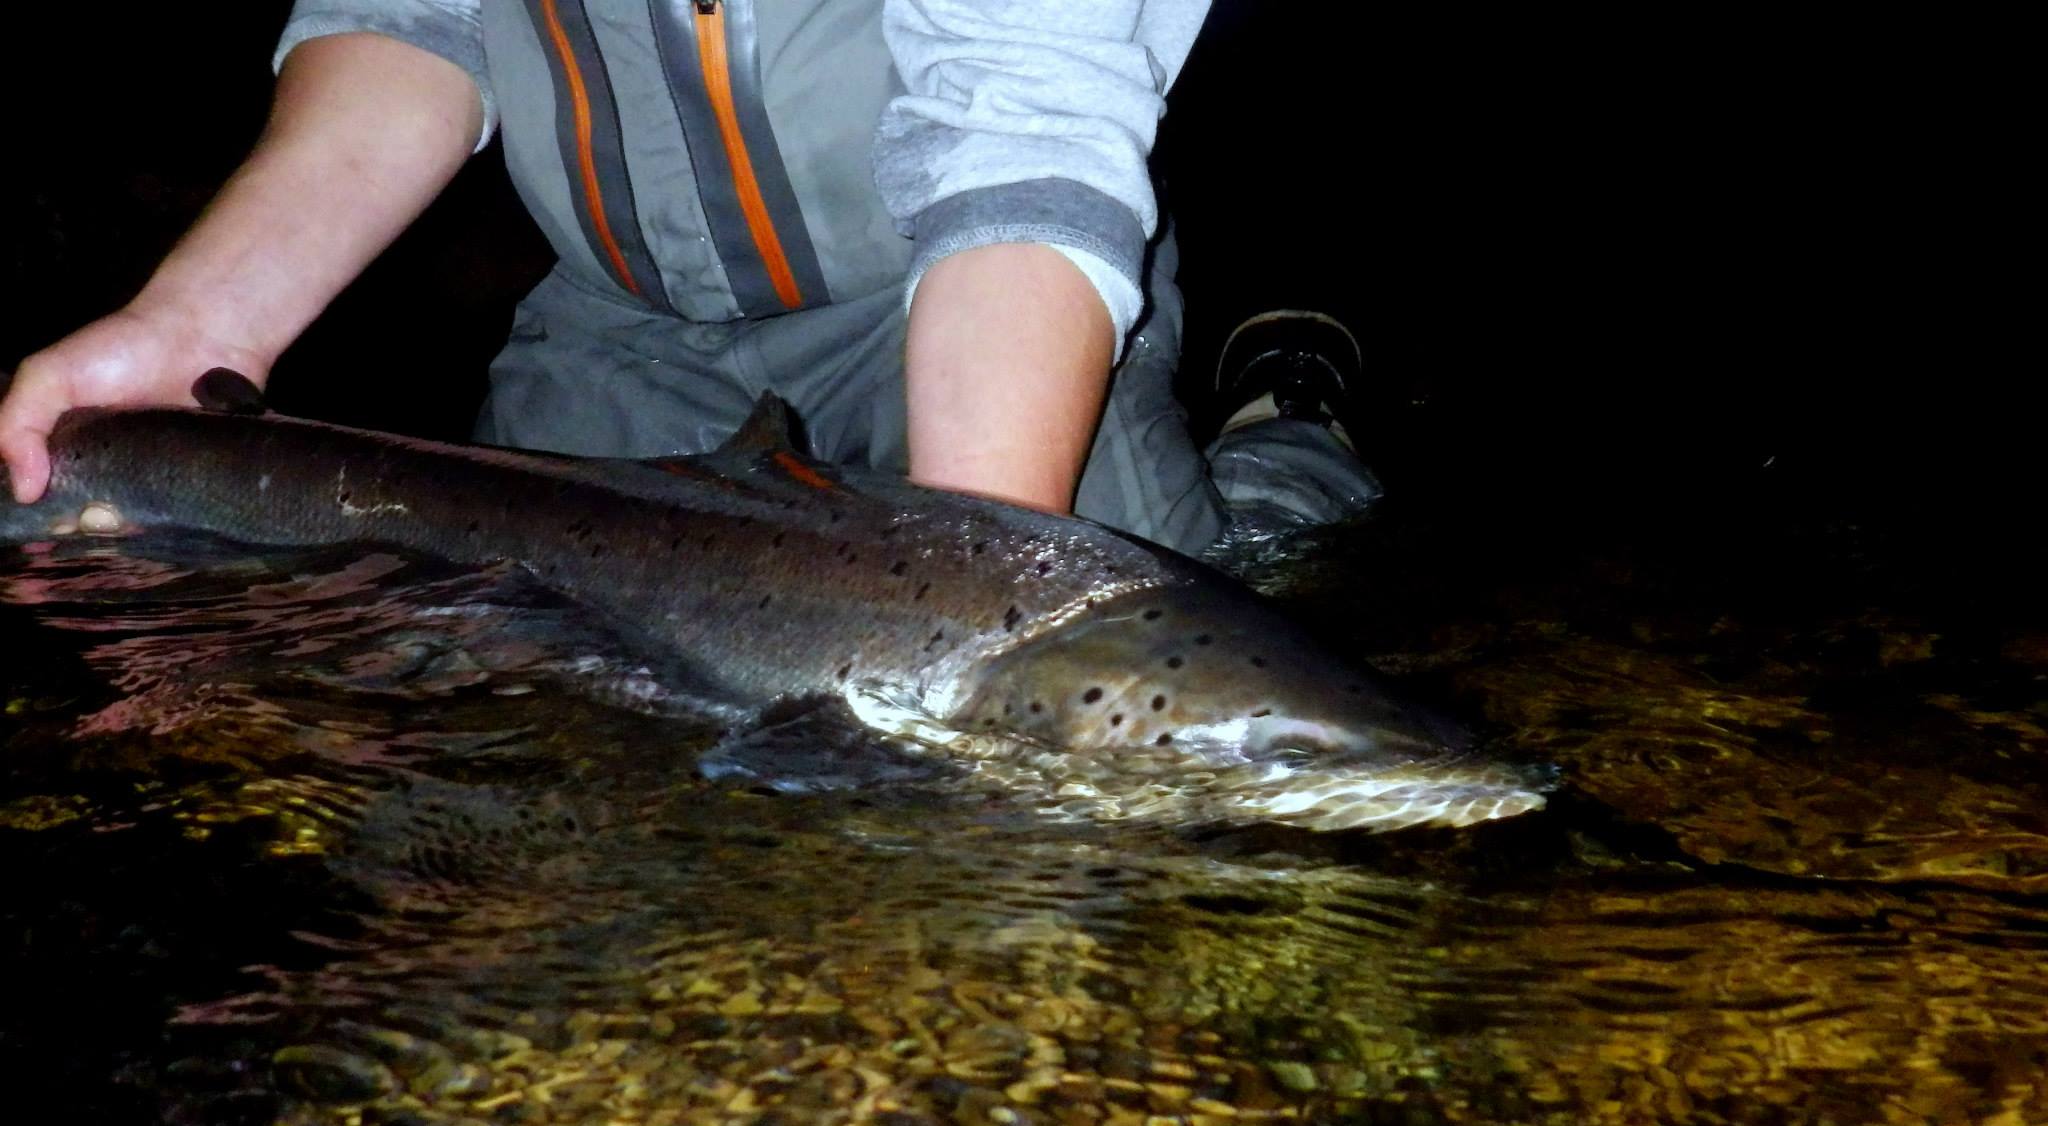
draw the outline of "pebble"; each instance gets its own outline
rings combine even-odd
[[[1274,1079],[1285,1089],[1298,1093],[1307,1093],[1316,1090],[1318,1086],[1317,1078],[1313,1070],[1307,1065],[1297,1061],[1270,1061],[1267,1066]]]

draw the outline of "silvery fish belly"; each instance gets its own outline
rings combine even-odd
[[[1310,640],[1239,585],[1203,565],[1090,523],[913,486],[891,477],[824,466],[792,449],[781,402],[769,399],[721,451],[651,463],[572,459],[439,444],[288,418],[169,409],[72,411],[52,433],[53,484],[36,506],[0,505],[0,540],[186,527],[266,545],[386,542],[462,563],[511,559],[669,653],[740,707],[837,698],[873,729],[960,764],[978,778],[1096,816],[1202,821],[1272,820],[1321,829],[1465,825],[1542,806],[1540,775],[1486,760]]]

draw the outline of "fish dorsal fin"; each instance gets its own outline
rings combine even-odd
[[[812,489],[833,493],[838,487],[836,468],[809,456],[798,419],[785,401],[770,391],[761,395],[748,419],[707,459],[720,464],[724,470],[752,475],[766,473]]]
[[[227,367],[216,367],[207,371],[194,382],[191,392],[194,399],[202,409],[210,412],[243,415],[262,415],[268,410],[262,391],[243,374]]]
[[[764,392],[760,396],[748,418],[714,453],[718,455],[739,456],[766,454],[781,451],[799,452],[803,449],[797,422],[786,401],[772,392]]]

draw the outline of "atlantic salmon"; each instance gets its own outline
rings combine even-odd
[[[798,451],[781,401],[768,397],[728,444],[710,455],[642,461],[572,458],[438,443],[269,414],[187,409],[81,409],[63,416],[48,440],[54,468],[47,494],[33,506],[0,505],[0,542],[181,527],[264,546],[386,543],[464,564],[509,560],[685,663],[700,680],[751,706],[830,698],[897,743],[959,762],[977,773],[1113,815],[1227,822],[1265,819],[1318,829],[1460,826],[1540,808],[1546,783],[1542,773],[1478,756],[1444,725],[1405,704],[1372,674],[1329,651],[1237,582],[1204,564],[1087,521],[919,487],[883,473],[819,463]]]

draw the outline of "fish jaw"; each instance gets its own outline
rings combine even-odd
[[[1425,826],[1459,828],[1542,809],[1553,780],[1547,773],[1467,755],[1449,754],[1435,761],[1388,767],[1354,763],[1270,764],[1262,771],[1221,777],[1201,804],[1213,807],[1219,820],[1269,820],[1319,830],[1361,829],[1379,831]]]
[[[1046,776],[1054,792],[1113,816],[1163,816],[1177,820],[1281,822],[1308,828],[1385,830],[1415,826],[1465,826],[1541,808],[1551,780],[1540,772],[1489,760],[1465,747],[1461,734],[1388,696],[1371,676],[1349,668],[1263,606],[1231,589],[1192,586],[1144,591],[1103,602],[1095,611],[1028,639],[986,662],[955,690],[939,727],[957,734],[951,746],[984,773],[1028,770]],[[990,736],[1006,736],[1031,750],[1004,756]],[[937,744],[929,730],[918,740]]]

